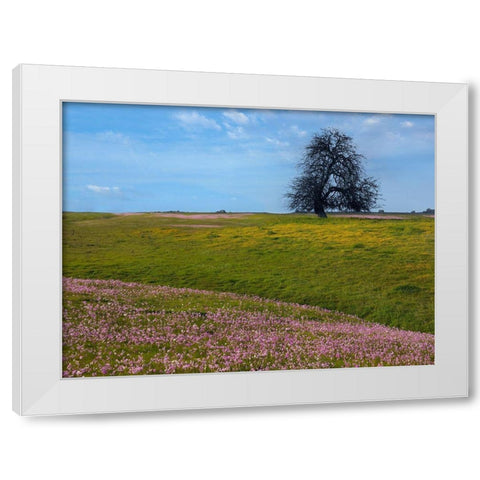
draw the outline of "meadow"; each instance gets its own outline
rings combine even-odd
[[[274,301],[252,296],[122,282],[117,280],[89,280],[64,278],[63,347],[63,377],[118,375],[221,372],[293,369],[366,367],[400,365],[425,365],[434,363],[434,338],[432,334],[401,330],[365,321],[360,318],[311,306]]]
[[[369,217],[355,218],[339,215],[322,218],[304,214],[198,215],[157,214],[123,215],[92,213],[63,213],[63,276],[73,278],[113,280],[259,296],[268,299],[315,306],[356,316],[368,321],[408,330],[434,333],[434,218],[420,215],[397,215],[393,218]]]
[[[138,214],[64,213],[63,220],[63,377],[321,368],[372,367],[376,366],[430,364],[434,363],[434,219],[423,215],[359,216],[335,215],[325,219],[303,214],[187,214],[173,212]]]

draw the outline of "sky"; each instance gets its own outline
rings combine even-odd
[[[434,207],[434,117],[430,115],[417,115],[218,108],[64,102],[63,107],[63,211],[122,212],[173,211],[208,212],[223,210],[234,212],[289,212],[288,203],[284,196],[292,179],[300,173],[297,164],[313,135],[329,127],[338,128],[352,137],[358,152],[365,156],[364,165],[367,175],[375,177],[380,185],[381,199],[377,208],[387,211],[421,211]]]

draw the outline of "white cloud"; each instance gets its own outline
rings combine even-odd
[[[90,184],[86,186],[87,189],[96,193],[107,194],[114,193],[118,193],[120,192],[120,188],[116,186],[112,187],[107,186],[103,186],[93,185]]]
[[[291,132],[299,137],[304,137],[307,135],[307,131],[303,130],[302,130],[296,125],[294,125],[290,127]]]
[[[289,142],[284,142],[274,138],[269,137],[265,137],[265,139],[267,142],[279,147],[285,147],[289,146]]]
[[[191,128],[197,128],[197,127],[210,129],[221,130],[220,125],[214,120],[206,117],[202,115],[195,111],[189,112],[182,112],[175,114],[175,118],[176,118],[181,122],[184,127]]]
[[[234,139],[246,138],[248,136],[245,131],[245,129],[241,126],[234,126],[226,122],[222,123],[227,131],[227,134],[229,138]]]
[[[401,123],[401,126],[405,128],[410,128],[414,126],[414,123],[410,121],[405,121]]]
[[[367,125],[374,125],[379,123],[381,118],[373,116],[366,119],[365,119],[363,123]]]
[[[249,121],[249,117],[243,113],[233,110],[231,111],[227,111],[222,114],[231,121],[238,124],[242,124],[243,125],[248,123]]]
[[[236,139],[245,138],[246,136],[245,132],[243,128],[239,126],[237,127],[230,126],[229,124],[225,124],[225,125],[227,129],[227,135],[232,139]]]

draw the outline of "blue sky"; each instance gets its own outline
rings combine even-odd
[[[420,211],[434,207],[434,116],[416,115],[325,112],[111,104],[63,103],[63,211],[131,212],[140,211],[247,211],[288,212],[284,196],[290,182],[298,173],[296,165],[313,134],[327,127],[339,128],[353,137],[358,149],[366,158],[365,166],[367,174],[378,179],[381,187],[381,207],[386,211]]]

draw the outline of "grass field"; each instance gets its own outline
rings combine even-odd
[[[125,215],[86,213],[65,213],[63,217],[63,275],[70,278],[112,280],[260,296],[266,299],[315,306],[357,316],[367,321],[407,330],[434,333],[434,218],[418,215],[400,215],[401,219],[357,218],[335,215],[323,220],[313,215],[293,214],[289,215],[261,214],[208,217],[196,215],[159,216],[155,214]],[[65,291],[65,301],[69,303],[73,294]]]

